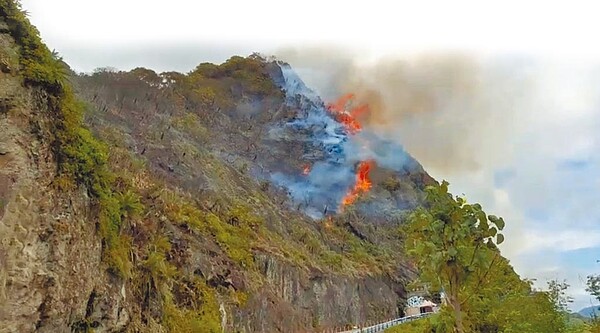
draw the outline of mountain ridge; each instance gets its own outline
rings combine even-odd
[[[597,306],[592,306],[586,307],[578,311],[577,314],[578,314],[586,318],[592,318],[600,313],[599,308],[600,310],[600,305],[595,305]]]
[[[284,140],[272,140],[265,134],[273,121],[284,127],[302,111],[301,105],[286,105],[284,95],[267,70],[270,63],[256,57],[233,57],[222,65],[202,64],[189,74],[155,72],[140,68],[127,72],[100,71],[89,75],[75,76],[61,59],[49,51],[14,1],[0,1],[0,54],[7,67],[0,73],[3,139],[0,184],[9,184],[0,191],[1,207],[3,286],[0,317],[5,328],[22,332],[198,331],[203,332],[274,332],[315,331],[398,316],[406,293],[405,284],[415,277],[413,266],[394,252],[402,246],[398,226],[407,210],[401,209],[370,217],[366,213],[380,212],[367,205],[380,197],[418,203],[425,174],[408,170],[398,174],[383,168],[373,174],[374,194],[334,215],[334,206],[324,219],[312,218],[285,191],[264,176],[274,170],[296,177],[303,171],[306,153],[323,157],[326,152],[301,138],[312,135],[309,128],[297,128]]]

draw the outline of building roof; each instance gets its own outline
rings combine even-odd
[[[428,307],[426,306],[434,307],[438,305],[428,300],[426,300],[419,306],[422,307]]]

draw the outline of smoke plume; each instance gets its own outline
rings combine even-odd
[[[480,147],[507,147],[501,143],[511,133],[505,133],[519,125],[516,105],[526,102],[525,97],[531,86],[526,64],[514,59],[478,59],[458,54],[436,54],[382,59],[371,63],[359,63],[355,54],[333,49],[315,49],[307,51],[282,51],[280,57],[291,64],[300,74],[307,85],[313,87],[326,100],[350,92],[355,94],[359,102],[368,104],[372,111],[360,121],[369,130],[400,144],[429,170],[446,174],[451,173],[474,172],[480,168],[483,160],[495,158],[500,165],[499,152],[488,153]]]

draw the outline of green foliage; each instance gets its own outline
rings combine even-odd
[[[432,325],[430,324],[430,320],[434,321],[438,318],[434,317],[429,319],[431,320],[423,319],[417,320],[395,326],[384,331],[386,333],[432,333]]]
[[[588,292],[593,296],[600,302],[600,275],[591,275],[587,276],[587,284],[586,291]]]
[[[249,206],[238,203],[231,207],[228,213],[228,218],[231,224],[249,228],[253,230],[257,230],[263,226],[264,222],[262,218],[254,214]]]
[[[220,217],[210,212],[205,212],[190,203],[182,202],[175,202],[181,199],[165,196],[164,199],[166,203],[166,212],[170,219],[180,224],[188,225],[193,228],[206,235],[212,235],[217,242],[232,260],[243,267],[250,268],[254,266],[254,262],[252,252],[252,240],[257,238],[254,229],[262,225],[262,220],[258,217],[250,212],[249,208],[239,205],[232,208],[226,219],[229,223],[224,222]]]
[[[567,295],[566,291],[569,287],[565,280],[561,282],[557,280],[548,281],[548,292],[547,292],[549,299],[555,307],[558,312],[568,313],[568,304],[573,302],[573,298]]]
[[[161,79],[158,74],[152,70],[140,67],[130,70],[130,74],[143,81],[149,84],[154,86],[158,86],[161,82]]]
[[[140,196],[136,193],[129,189],[124,192],[116,194],[116,198],[119,202],[120,209],[120,213],[123,218],[134,218],[138,217],[140,213],[144,210],[144,206],[140,201]]]
[[[481,287],[475,296],[471,297],[465,306],[468,319],[475,332],[512,332],[535,333],[550,333],[563,332],[565,325],[565,318],[562,312],[557,311],[548,292],[534,292],[531,288],[531,282],[521,280],[506,260],[502,257],[489,273],[490,277]],[[473,288],[469,286],[465,292],[470,292]]]
[[[131,240],[128,236],[121,233],[121,207],[118,200],[110,193],[102,193],[99,199],[100,205],[99,226],[99,230],[104,242],[104,249],[103,256],[104,260],[108,265],[110,271],[121,277],[126,278],[130,276],[132,267],[130,259]]]
[[[222,75],[219,66],[215,64],[211,63],[200,63],[195,69],[192,73],[192,74],[197,75],[203,78],[217,78]]]
[[[597,318],[593,318],[592,322],[586,325],[586,327],[581,332],[588,333],[600,333],[600,320]],[[577,333],[581,333],[579,332],[581,331],[574,331]],[[576,328],[577,330],[578,326],[580,325],[577,325]]]
[[[156,236],[153,242],[149,245],[147,257],[141,264],[141,269],[145,274],[153,286],[155,290],[161,291],[165,295],[167,288],[167,283],[177,275],[177,268],[167,261],[166,254],[170,251],[171,247],[168,239],[163,236]]]
[[[48,48],[42,42],[38,31],[27,19],[25,13],[17,2],[10,0],[0,0],[0,14],[5,20],[13,38],[20,47],[20,58],[21,72],[25,79],[25,83],[42,87],[53,94],[58,94],[62,93],[66,85],[66,71],[62,62],[55,58]]]
[[[563,283],[550,284],[550,292],[533,292],[529,281],[522,281],[507,261],[500,254],[494,243],[501,243],[505,238],[498,232],[506,226],[502,219],[491,215],[487,216],[478,204],[467,204],[465,200],[459,197],[453,197],[448,191],[448,183],[444,182],[439,186],[427,188],[427,207],[416,210],[409,219],[409,223],[404,229],[406,240],[406,249],[417,264],[421,280],[433,290],[444,290],[447,303],[439,314],[429,320],[433,330],[438,333],[446,332],[511,333],[549,333],[566,332],[565,308],[568,298],[564,292],[567,286]]]
[[[210,106],[214,105],[217,100],[217,93],[216,89],[208,85],[206,86],[199,87],[193,90],[194,96],[196,100],[196,101],[202,105]]]
[[[196,294],[199,294],[200,303],[195,305],[190,308],[184,308],[176,306],[173,298],[171,294],[166,294],[162,321],[169,332],[178,333],[222,333],[220,317],[219,305],[214,291],[203,282],[197,279],[194,284]]]
[[[327,266],[331,267],[335,270],[339,270],[343,269],[343,256],[335,252],[331,251],[326,251],[322,253],[321,258],[322,262]]]
[[[208,63],[203,63],[197,66],[195,70],[190,73],[186,80],[184,85],[192,100],[199,105],[204,108],[217,106],[224,109],[230,108],[234,106],[234,91],[240,91],[242,95],[262,97],[283,97],[282,91],[276,86],[267,72],[265,60],[258,57],[247,57],[233,56],[221,65],[216,65]]]
[[[467,284],[477,281],[477,286],[486,277],[498,254],[492,239],[499,243],[504,239],[498,231],[503,229],[505,221],[494,216],[487,216],[479,204],[467,204],[463,198],[458,197],[454,198],[448,191],[448,183],[444,181],[440,186],[431,186],[427,188],[427,199],[428,207],[417,209],[411,216],[405,229],[407,253],[415,260],[419,269],[421,279],[428,284],[435,290],[444,290],[449,306],[453,309],[453,313],[456,332],[465,332],[461,307],[465,301],[465,297],[461,292]]]
[[[61,59],[55,56],[42,42],[37,29],[30,24],[17,2],[8,0],[0,0],[0,14],[7,23],[12,37],[20,48],[19,60],[25,84],[45,90],[48,94],[48,106],[53,115],[53,132],[55,136],[53,146],[58,163],[60,176],[55,183],[61,187],[70,187],[73,183],[82,184],[98,199],[100,207],[99,228],[105,244],[104,256],[112,271],[124,277],[128,275],[131,269],[129,255],[130,239],[120,234],[122,219],[119,203],[111,189],[113,177],[107,166],[108,153],[106,146],[94,138],[90,131],[83,127],[82,122],[84,105],[76,100],[66,77],[67,69]]]

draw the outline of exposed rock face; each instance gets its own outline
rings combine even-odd
[[[4,73],[0,74],[0,100],[9,105],[0,117],[0,332],[66,332],[77,328],[77,322],[85,320],[98,321],[93,325],[113,330],[126,327],[128,317],[124,304],[123,285],[110,279],[101,263],[101,241],[96,232],[95,216],[89,199],[84,189],[71,192],[59,192],[53,183],[56,175],[56,162],[46,138],[50,137],[48,122],[50,115],[44,106],[46,97],[43,91],[26,89],[21,86],[21,79],[13,73]],[[5,32],[0,37],[0,56],[8,61],[10,68],[18,68],[18,61],[15,57],[13,41]]]
[[[345,324],[356,323],[363,323],[373,318],[392,318],[398,315],[398,306],[404,290],[396,290],[398,283],[382,276],[356,278],[330,275],[315,271],[305,271],[285,264],[269,256],[258,256],[257,260],[269,284],[250,300],[248,307],[252,311],[238,312],[240,324],[235,325],[238,330],[246,332],[268,332],[274,329],[280,332],[297,332],[316,329],[323,327],[341,327]]]
[[[216,295],[223,332],[298,332],[317,331],[396,316],[404,295],[404,284],[414,274],[403,259],[385,251],[399,248],[399,238],[393,234],[399,221],[383,216],[376,224],[358,210],[325,225],[306,216],[300,208],[294,207],[284,190],[264,181],[273,170],[292,174],[301,170],[303,157],[315,161],[326,156],[314,143],[305,139],[314,133],[305,128],[281,139],[273,139],[270,129],[306,114],[300,106],[284,102],[280,96],[251,95],[237,77],[209,78],[216,88],[224,85],[234,106],[203,108],[195,101],[199,98],[177,86],[163,88],[164,79],[185,83],[185,76],[173,72],[161,78],[149,70],[72,78],[78,83],[79,95],[90,104],[86,124],[109,145],[118,168],[133,170],[133,184],[146,208],[145,215],[121,227],[120,232],[131,237],[129,255],[138,275],[120,277],[107,271],[105,242],[99,233],[99,202],[83,185],[67,190],[60,186],[52,132],[55,115],[49,108],[50,94],[41,88],[26,87],[20,74],[19,53],[7,24],[0,19],[0,332],[100,332],[165,332],[169,329],[162,324],[167,293],[175,305],[198,316],[198,304],[208,302],[188,287],[199,280]],[[420,185],[431,179],[420,169],[395,176],[402,178],[384,188],[376,184],[374,200],[385,197],[414,206],[419,204]],[[149,252],[159,235],[167,239],[168,249],[158,273],[148,268]],[[183,199],[200,212],[196,226],[172,206]],[[234,249],[250,253],[249,265],[228,247],[237,246],[226,238],[242,235],[249,246]],[[257,224],[242,228],[243,219],[234,204],[252,208]],[[276,84],[285,84],[280,67],[271,64],[266,68]],[[160,270],[167,265],[177,271],[165,278]],[[175,195],[170,207],[160,195]],[[387,180],[392,172],[384,169],[380,181]],[[160,279],[165,279],[164,288],[158,287]]]
[[[254,259],[264,281],[262,286],[250,294],[248,299],[243,306],[237,306],[225,297],[221,297],[221,309],[224,331],[245,333],[256,332],[318,332],[325,329],[340,328],[353,324],[376,320],[393,318],[399,315],[405,295],[404,285],[407,281],[397,279],[412,270],[407,267],[399,267],[397,277],[381,274],[353,276],[326,272],[313,268],[295,265],[284,259],[265,253],[256,253]],[[217,248],[199,241],[173,229],[174,237],[188,255],[185,256],[184,273],[201,276],[211,285],[221,288],[244,290],[248,290],[249,277],[221,256],[216,255]]]

